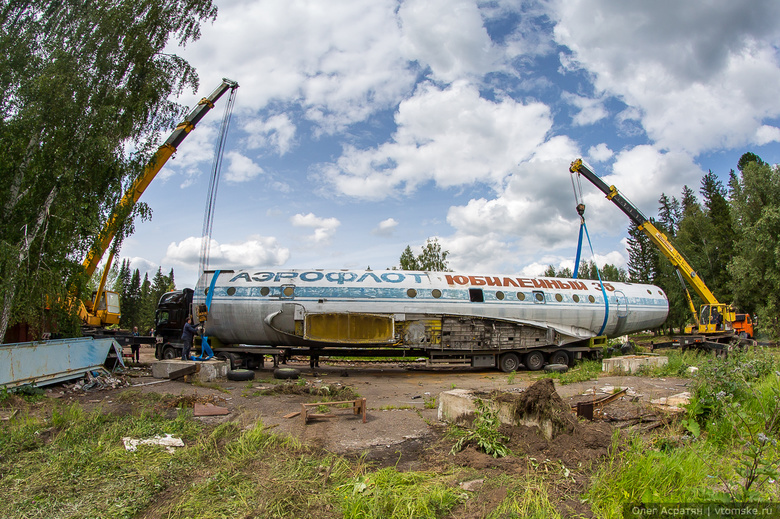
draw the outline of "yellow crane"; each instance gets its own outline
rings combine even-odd
[[[198,103],[158,149],[146,165],[143,171],[127,190],[104,226],[95,244],[90,250],[82,264],[88,276],[92,276],[105,253],[109,248],[124,220],[151,182],[188,135],[208,112],[214,107],[214,103],[228,91],[233,95],[238,86],[237,82],[224,78],[221,84],[207,97],[202,98]],[[115,292],[105,290],[106,279],[115,254],[112,250],[106,263],[98,288],[93,294],[91,300],[80,301],[79,316],[85,326],[92,327],[102,327],[119,323],[120,315],[119,295]]]
[[[752,321],[749,315],[737,313],[732,305],[720,303],[698,274],[672,245],[668,237],[655,226],[631,202],[621,195],[615,186],[609,186],[583,163],[581,159],[577,159],[570,165],[570,173],[583,176],[605,194],[607,198],[620,208],[629,218],[659,249],[664,256],[671,262],[681,279],[687,302],[696,324],[687,326],[686,334],[694,333],[712,335],[720,335],[727,340],[737,333],[743,337],[752,338],[754,333]],[[697,311],[685,282],[696,292],[703,302],[699,311]]]

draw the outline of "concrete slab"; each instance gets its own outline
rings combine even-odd
[[[227,361],[213,359],[208,361],[185,361],[174,359],[172,360],[162,360],[152,363],[152,375],[154,378],[165,379],[169,378],[170,373],[194,365],[198,368],[198,371],[191,376],[203,383],[209,382],[227,377],[228,365]]]
[[[470,390],[462,389],[455,389],[439,393],[438,421],[460,424],[464,424],[469,421],[476,409],[475,400],[480,397]],[[482,400],[493,410],[497,411],[497,416],[502,423],[512,425],[523,425],[533,427],[538,427],[547,439],[551,439],[553,435],[553,425],[551,421],[534,415],[526,415],[522,417],[515,416],[510,404],[506,402],[498,402],[483,398]]]
[[[668,364],[668,357],[656,355],[628,355],[624,356],[616,357],[602,360],[602,372],[615,372],[628,374],[636,372],[643,366],[653,367],[662,366]]]

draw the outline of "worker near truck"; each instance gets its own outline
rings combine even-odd
[[[184,342],[184,346],[182,352],[182,360],[189,360],[190,356],[190,352],[194,336],[198,334],[198,329],[192,323],[192,317],[188,316],[183,328],[181,338]]]
[[[131,361],[134,357],[136,363],[140,363],[140,343],[137,343],[134,339],[134,341],[131,345]],[[139,327],[135,326],[132,333],[133,337],[138,337],[139,335],[138,328]]]

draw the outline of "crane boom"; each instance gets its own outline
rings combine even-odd
[[[88,276],[92,276],[104,254],[109,247],[117,232],[122,219],[127,215],[128,210],[132,208],[157,174],[200,120],[214,107],[214,103],[225,93],[229,90],[235,90],[239,86],[237,82],[227,79],[223,79],[222,84],[213,91],[208,97],[204,97],[176,128],[164,143],[158,149],[144,168],[142,174],[134,181],[112,213],[102,230],[95,245],[91,249],[84,261],[83,265]]]
[[[696,272],[673,246],[667,236],[651,223],[648,218],[628,200],[620,194],[615,186],[609,186],[583,163],[581,159],[577,159],[570,165],[570,172],[580,174],[592,183],[605,194],[607,198],[620,208],[639,229],[645,233],[677,270],[683,278],[694,290],[705,303],[711,305],[722,305]],[[688,302],[693,314],[698,319],[698,315],[688,295]]]
[[[223,77],[222,83],[208,96],[202,99],[177,126],[165,142],[158,149],[146,165],[140,175],[135,179],[113,211],[83,262],[83,266],[87,275],[91,277],[94,273],[103,256],[110,246],[126,217],[154,178],[188,135],[209,111],[214,107],[214,103],[228,91],[234,92],[239,86],[237,82]],[[89,327],[98,327],[118,323],[120,315],[118,294],[105,291],[106,280],[115,251],[112,249],[97,290],[90,301],[81,301],[78,312],[83,323]]]

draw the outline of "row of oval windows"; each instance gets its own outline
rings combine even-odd
[[[294,293],[294,287],[288,286],[283,289],[284,296],[288,297],[292,297]],[[438,299],[443,295],[440,289],[434,289],[430,292],[433,297]],[[407,291],[408,297],[413,298],[417,296],[417,290],[410,287]],[[544,294],[541,292],[534,292],[534,296],[538,302],[544,301]],[[575,303],[582,301],[585,302],[586,298],[575,294],[571,297]],[[270,294],[270,287],[262,287],[260,291],[261,296],[266,296]],[[503,291],[498,291],[495,293],[497,300],[502,300],[506,297]],[[234,286],[227,289],[227,295],[232,296],[237,292]],[[524,302],[526,295],[522,292],[517,292],[517,299]],[[586,300],[591,303],[595,303],[595,296],[589,295]],[[560,302],[564,299],[561,294],[555,294],[556,301]]]

